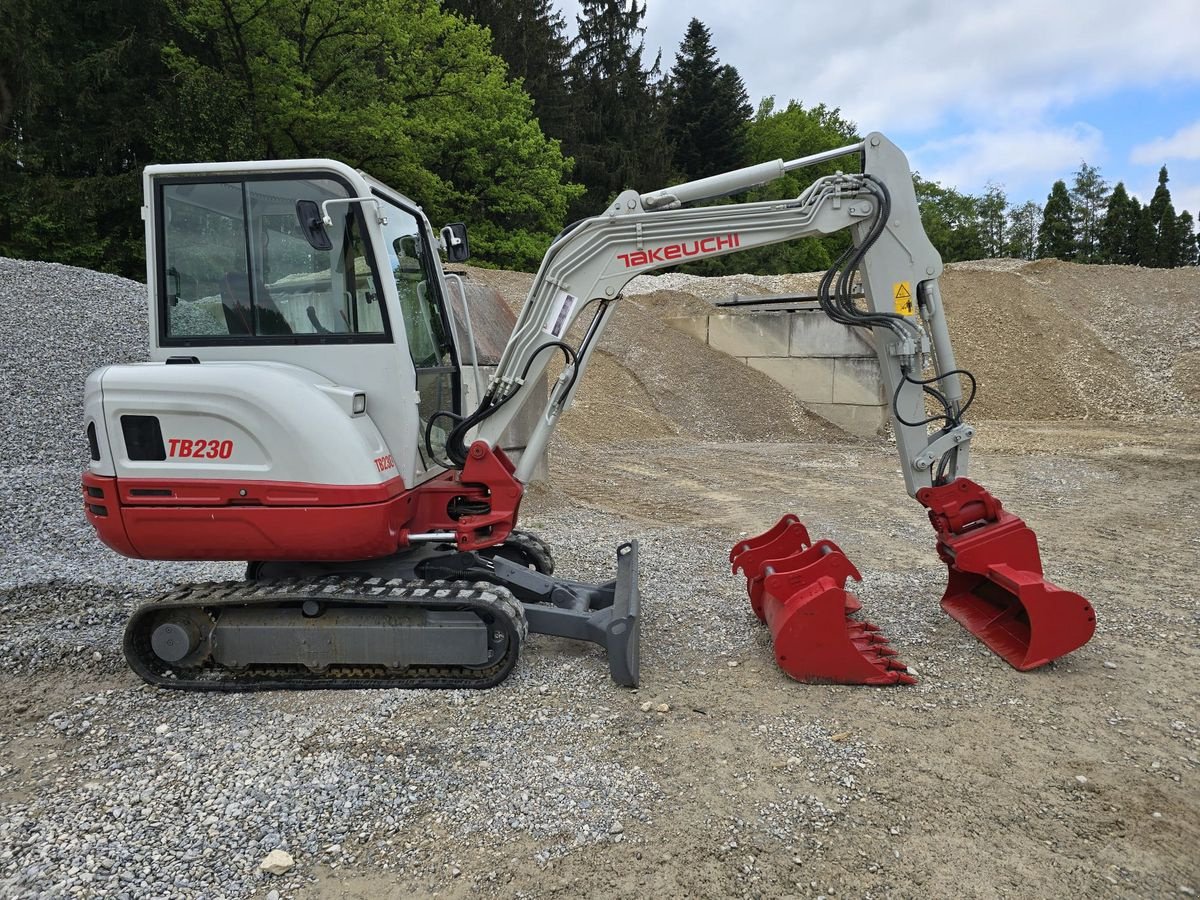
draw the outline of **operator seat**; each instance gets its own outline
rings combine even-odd
[[[293,330],[272,299],[264,284],[259,283],[257,293],[257,309],[252,305],[248,290],[249,282],[245,272],[226,272],[221,281],[221,293],[222,307],[229,334],[235,336],[292,335]],[[255,317],[258,323],[258,331],[254,329]]]

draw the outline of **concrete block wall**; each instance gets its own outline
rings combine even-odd
[[[875,435],[887,421],[887,401],[871,334],[836,323],[819,310],[749,312],[668,318],[670,325],[759,370],[789,390],[812,411],[852,433],[868,436]]]

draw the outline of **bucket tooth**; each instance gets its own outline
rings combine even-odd
[[[918,491],[917,499],[928,508],[930,520],[938,534],[938,553],[950,571],[941,607],[1001,658],[1020,671],[1035,669],[1084,645],[1093,636],[1096,621],[1094,608],[1083,596],[1051,584],[1044,576],[1035,533],[1020,518],[1004,510],[999,500],[970,479],[960,478],[948,484]]]

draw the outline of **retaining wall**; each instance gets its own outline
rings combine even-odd
[[[875,435],[887,420],[887,405],[872,335],[834,322],[819,310],[753,311],[668,318],[668,324],[759,370],[788,389],[812,411],[852,433],[866,436]]]

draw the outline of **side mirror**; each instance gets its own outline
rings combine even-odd
[[[325,252],[332,250],[332,241],[323,224],[321,210],[317,203],[311,200],[298,200],[296,204],[296,215],[304,237],[313,249]]]
[[[466,225],[462,223],[453,223],[441,228],[441,240],[449,261],[454,262],[464,262],[469,258],[470,252]]]

